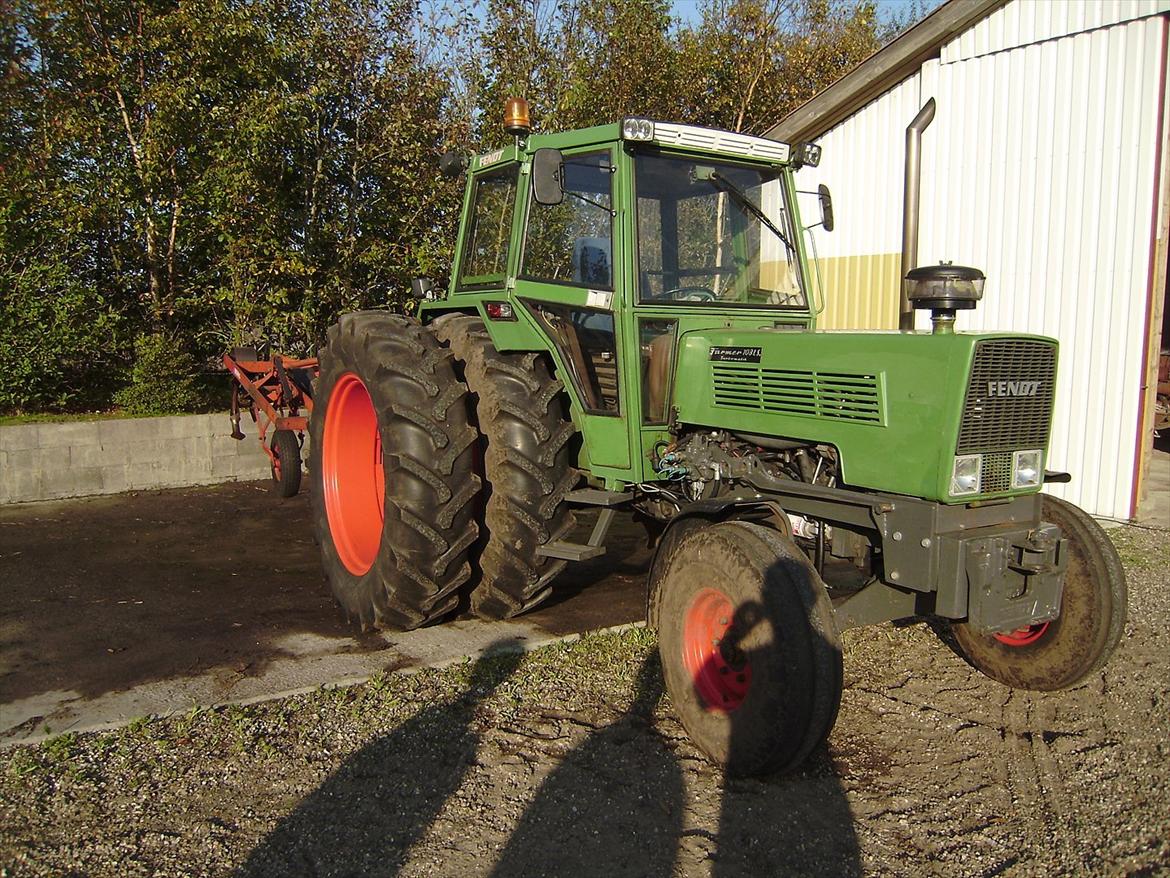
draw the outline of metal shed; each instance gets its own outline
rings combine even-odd
[[[1152,444],[1151,424],[1158,351],[1170,342],[1165,326],[1168,218],[1166,69],[1170,0],[951,0],[779,123],[768,136],[791,142],[816,139],[825,149],[820,167],[801,171],[802,189],[831,186],[838,223],[835,232],[816,236],[828,302],[821,324],[828,328],[898,328],[906,127],[932,97],[937,113],[921,139],[921,224],[917,240],[919,264],[948,260],[982,268],[989,278],[980,308],[960,315],[959,329],[1003,329],[1052,335],[1062,344],[1049,468],[1071,471],[1073,482],[1049,488],[1101,518],[1130,519],[1136,515],[1145,460]]]

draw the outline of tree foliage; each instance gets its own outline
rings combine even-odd
[[[0,8],[0,38],[5,64],[0,87],[0,411],[72,409],[109,405],[119,387],[143,387],[135,361],[211,364],[231,344],[266,342],[289,354],[310,353],[340,311],[401,305],[411,276],[447,274],[462,187],[436,173],[435,158],[444,148],[485,149],[502,141],[500,107],[509,94],[528,96],[538,128],[561,131],[637,114],[759,133],[876,48],[881,34],[870,0],[705,0],[697,24],[680,23],[665,0],[130,0],[11,0]]]

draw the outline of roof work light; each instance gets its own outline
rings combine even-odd
[[[645,119],[630,117],[623,120],[622,125],[622,135],[624,139],[636,141],[648,141],[653,139],[654,135],[654,123],[649,120]]]
[[[795,145],[794,150],[794,167],[798,169],[804,166],[817,167],[821,159],[822,149],[819,145],[811,142],[800,142]]]

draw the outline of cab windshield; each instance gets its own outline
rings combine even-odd
[[[639,298],[643,304],[703,303],[747,307],[806,307],[794,246],[795,234],[784,200],[779,172],[714,161],[674,158],[644,152],[635,157],[638,232]]]

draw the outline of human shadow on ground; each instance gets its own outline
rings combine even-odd
[[[663,691],[662,669],[657,651],[645,661],[639,672],[633,706],[619,720],[595,732],[573,750],[544,782],[507,843],[492,878],[587,875],[624,876],[664,876],[678,873],[720,876],[859,876],[862,872],[859,847],[847,798],[828,749],[821,743],[795,772],[760,778],[721,778],[717,767],[691,759],[686,770],[670,742],[655,728],[654,711]],[[738,721],[734,710],[730,715],[730,755],[759,748],[758,730]],[[769,626],[774,620],[748,609],[758,626]],[[822,721],[829,726],[835,717],[836,698]],[[761,660],[748,649],[741,656],[748,662]],[[797,672],[790,682],[799,686],[805,679]],[[840,686],[839,664],[831,685]],[[722,789],[708,794],[713,779]]]
[[[517,640],[496,641],[472,667],[468,689],[458,697],[429,705],[402,725],[359,750],[269,833],[235,874],[239,876],[393,876],[407,861],[411,846],[426,832],[447,800],[458,790],[475,758],[480,736],[472,729],[476,709],[518,666],[524,655]]]
[[[644,660],[637,678],[633,703],[627,712],[610,724],[590,734],[586,740],[571,751],[543,783],[507,843],[492,875],[501,878],[528,876],[666,876],[673,875],[684,813],[684,780],[677,759],[653,725],[653,712],[662,695],[662,677],[657,652]]]
[[[632,706],[614,721],[592,732],[552,768],[507,840],[496,864],[481,863],[494,878],[525,876],[666,876],[678,873],[729,876],[817,875],[860,876],[860,854],[851,811],[834,762],[823,744],[793,773],[755,779],[722,778],[717,768],[691,755],[657,726],[654,713],[663,693],[662,670],[657,650],[639,667]],[[499,657],[476,662],[465,694],[427,707],[397,729],[360,750],[302,802],[253,851],[237,876],[392,876],[399,873],[448,800],[459,790],[475,760],[481,737],[472,728],[477,707],[516,669],[520,654],[497,655],[516,646],[504,640],[490,650]],[[757,731],[737,722],[731,712],[730,751],[758,747]],[[437,875],[460,875],[467,861],[459,869],[437,866]],[[745,649],[747,662],[759,658]]]
[[[711,856],[712,860],[711,877],[796,875],[846,878],[862,875],[860,851],[851,810],[835,764],[825,743],[819,743],[802,763],[792,771],[765,777],[724,777],[717,836]],[[728,762],[735,764],[741,755],[752,758],[759,748],[759,728],[753,728],[742,709],[730,712]],[[748,618],[747,626],[762,626],[765,644],[787,635],[773,613],[750,603],[737,608],[735,616]],[[783,698],[792,704],[790,714],[798,712],[805,678],[801,672],[771,682],[787,689]],[[748,667],[760,669],[763,647],[748,648],[742,643],[730,645]],[[834,691],[824,704],[829,705],[820,722],[829,730],[835,721],[839,702]],[[821,639],[819,645],[840,657],[839,645],[810,630],[808,636]],[[840,688],[840,661],[829,674],[831,687]],[[747,640],[748,628],[737,632],[734,621],[727,638]],[[802,575],[802,571],[787,564],[788,575]],[[751,637],[750,642],[760,643],[760,637]],[[790,609],[799,615],[799,606]]]

